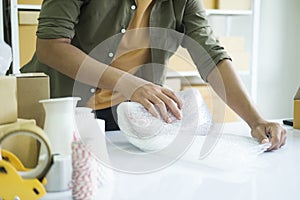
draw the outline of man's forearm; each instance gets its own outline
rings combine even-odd
[[[245,121],[246,121],[251,128],[264,121],[260,115],[250,99],[244,86],[242,82],[236,73],[233,68],[232,62],[229,60],[222,60],[217,66],[208,76],[208,81],[212,87],[221,98],[225,101],[227,105],[231,108]]]
[[[114,68],[102,63],[97,61],[89,56],[79,49],[74,46],[70,44],[70,40],[62,38],[60,39],[37,39],[37,54],[39,61],[70,77],[77,80],[95,87],[109,89],[113,90],[117,84],[120,80],[131,83],[132,79],[136,79],[142,82],[142,80],[138,79],[127,73],[118,69]],[[126,79],[130,81],[124,80]]]
[[[133,101],[140,103],[154,115],[158,117],[159,114],[155,106],[158,106],[162,117],[167,122],[171,121],[168,115],[167,109],[168,107],[178,119],[181,119],[181,114],[180,109],[182,105],[178,97],[170,90],[159,86],[137,77],[131,74],[113,67],[101,63],[85,54],[83,51],[70,44],[70,39],[62,38],[60,39],[38,39],[37,44],[37,54],[39,61],[68,76],[74,79],[98,88],[107,89],[120,92],[124,97]]]

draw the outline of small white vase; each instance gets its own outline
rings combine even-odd
[[[51,143],[52,149],[52,154],[64,154],[71,155],[71,147],[76,129],[74,115],[75,109],[77,102],[81,99],[78,97],[67,97],[65,98],[57,98],[41,100],[39,102],[43,104],[46,114],[44,128],[44,130],[48,136]]]

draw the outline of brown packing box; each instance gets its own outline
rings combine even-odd
[[[218,39],[220,43],[225,49],[226,51],[233,52],[241,52],[245,50],[245,38],[240,36],[219,36]]]
[[[0,76],[0,121],[0,125],[2,124],[11,123],[17,121],[17,99],[16,92],[17,94],[16,87],[16,79],[15,77],[7,76]]]
[[[18,0],[18,4],[30,4],[37,5],[41,5],[43,0]]]
[[[244,37],[234,36],[229,37],[225,36],[219,36],[218,39],[220,43],[230,55],[233,61],[234,65],[238,71],[249,71],[250,67],[251,57],[249,53],[245,51],[245,39]]]
[[[17,79],[17,88],[18,110],[18,117],[26,119],[35,119],[37,126],[43,128],[44,124],[45,116],[45,112],[43,106],[39,102],[39,100],[46,99],[50,98],[49,83],[49,78],[46,74],[42,73],[25,73],[16,75]]]
[[[230,57],[231,56],[233,63],[235,67],[238,71],[248,71],[250,68],[250,54],[246,52],[229,52]]]
[[[298,91],[295,96],[294,101],[294,118],[293,127],[296,129],[300,129],[300,86],[298,90]]]
[[[184,71],[197,71],[197,69],[193,62],[193,61],[190,55],[187,50],[181,47],[179,47],[177,51],[175,53],[170,59],[169,64],[168,66],[170,71],[179,71],[177,72]]]
[[[217,0],[217,7],[218,9],[233,10],[250,10],[251,8],[251,0]]]
[[[185,86],[184,85],[182,89],[184,90],[192,87],[193,88],[198,89],[213,116],[214,121],[219,123],[226,122],[235,122],[239,121],[239,118],[237,114],[223,102],[208,84],[198,84],[200,85]]]
[[[216,1],[218,0],[202,0],[203,5],[205,9],[216,9]]]
[[[25,167],[30,168],[34,168],[36,165],[38,160],[39,150],[39,145],[37,141],[31,137],[22,135],[17,135],[19,136],[13,136],[4,140],[2,144],[1,143],[1,148],[5,149],[16,155],[20,160]],[[20,125],[21,124],[30,124],[35,125],[35,120],[32,120],[18,119],[17,122],[12,123],[3,125],[0,125],[0,135],[1,137],[1,133],[8,129],[10,129]]]
[[[39,13],[38,11],[20,11],[18,12],[19,22],[19,31],[20,51],[20,66],[23,66],[30,61],[35,51],[36,47],[36,35]]]

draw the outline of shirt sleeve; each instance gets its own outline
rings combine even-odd
[[[225,50],[219,43],[213,33],[212,29],[207,20],[205,11],[200,0],[188,0],[186,6],[184,13],[183,19],[183,23],[186,37],[183,43],[183,45],[189,52],[203,80],[207,81],[207,77],[220,61],[224,59],[231,59]]]
[[[80,9],[84,2],[84,0],[44,0],[42,6],[39,18],[38,28],[36,34],[38,38],[45,39],[68,38],[72,39],[75,34],[74,26],[78,23],[78,18],[80,13]]]

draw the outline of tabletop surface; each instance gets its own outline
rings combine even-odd
[[[124,159],[122,154],[114,155],[117,149],[137,151],[118,131],[107,133],[108,143],[107,141],[109,155],[120,161],[119,169],[114,170],[112,179],[104,186],[99,189],[97,199],[126,200],[132,200],[139,199],[148,200],[158,199],[165,200],[169,199],[176,200],[192,200],[196,199],[215,200],[223,199],[234,200],[263,200],[267,199],[278,200],[286,199],[291,200],[299,200],[300,198],[300,139],[300,130],[295,130],[289,127],[286,127],[288,131],[287,144],[282,148],[276,151],[261,154],[256,159],[252,161],[253,166],[249,167],[244,170],[221,170],[202,165],[197,162],[189,162],[184,159],[179,159],[160,168],[152,171],[147,171],[136,174],[128,168],[120,169],[120,166],[127,165],[134,168],[137,160],[135,157]],[[250,135],[249,129],[246,124],[242,122],[236,123],[225,123],[222,132],[227,133],[248,136]],[[71,199],[71,191],[57,193],[48,193],[42,200],[58,200],[62,199],[66,200]],[[143,166],[149,166],[156,158],[151,157],[148,164],[146,160]]]

